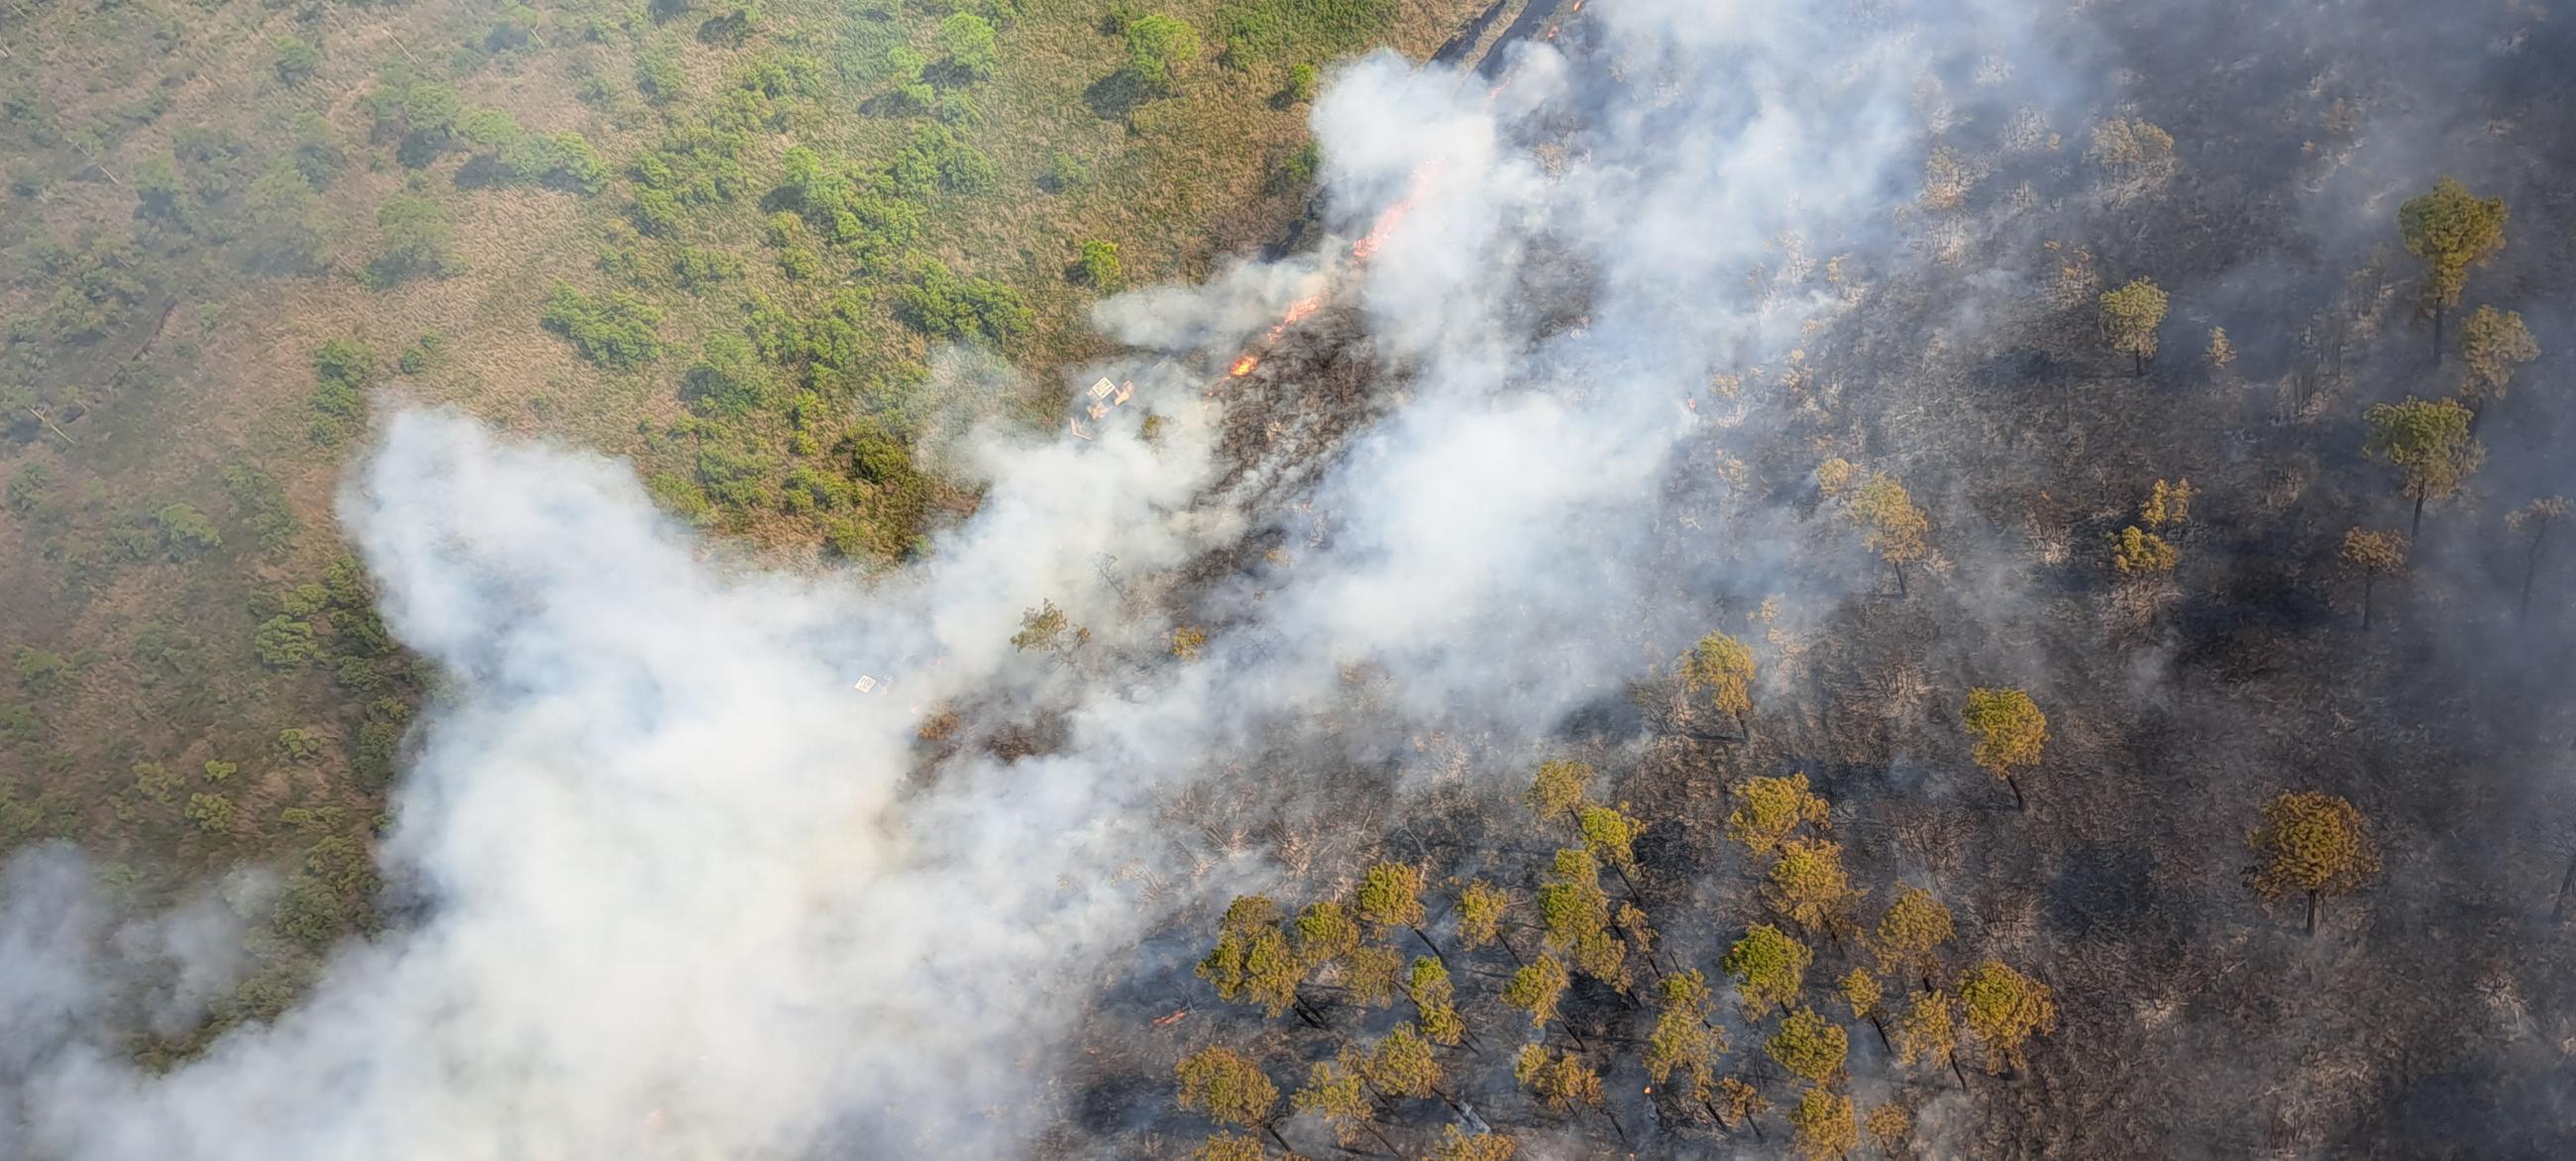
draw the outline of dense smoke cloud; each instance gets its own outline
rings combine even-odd
[[[1917,197],[1934,131],[2004,135],[2016,117],[2071,121],[2083,98],[2067,53],[2008,4],[1808,6],[1598,0],[1558,48],[1528,44],[1503,83],[1377,56],[1348,64],[1314,112],[1341,241],[1303,258],[1105,304],[1100,321],[1118,339],[1220,361],[1295,299],[1337,282],[1381,370],[1376,421],[1343,442],[1298,509],[1225,472],[1221,397],[1202,415],[1196,377],[1166,370],[1091,443],[984,430],[954,443],[951,469],[987,482],[984,504],[918,565],[885,579],[780,576],[739,565],[659,516],[626,466],[559,447],[506,442],[459,416],[411,411],[388,422],[342,504],[396,635],[448,677],[396,799],[387,874],[424,900],[411,925],[339,952],[312,996],[271,1026],[241,1029],[167,1075],[142,1075],[47,1013],[91,1011],[101,968],[55,961],[0,998],[32,1154],[80,1158],[442,1158],[1012,1154],[1024,1146],[1058,1039],[1096,983],[1171,904],[1158,884],[1219,893],[1270,871],[1192,855],[1160,837],[1170,796],[1215,779],[1256,802],[1297,792],[1279,738],[1348,697],[1347,666],[1369,667],[1386,699],[1371,731],[1331,741],[1347,757],[1382,759],[1434,728],[1520,755],[1575,707],[1668,660],[1708,625],[1709,596],[1749,604],[1791,587],[1813,602],[1871,581],[1851,552],[1793,564],[1791,518],[1725,462],[1772,426],[1782,362],[1840,317],[1849,281],[1912,259],[1899,219]],[[1153,660],[1172,623],[1142,589],[1181,565],[1265,531],[1283,534],[1281,555],[1182,595],[1217,633],[1198,664]],[[973,748],[917,774],[919,714],[952,700],[1059,724],[1055,744],[1012,763]],[[1052,600],[1122,664],[1058,662],[1009,644],[1025,610]],[[65,876],[35,864],[12,875],[10,916],[77,931]],[[1355,276],[1341,249],[1405,199],[1412,206]],[[1171,420],[1150,443],[1134,422],[1148,407]],[[1230,389],[1297,396],[1295,376]]]

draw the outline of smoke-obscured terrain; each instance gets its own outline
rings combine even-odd
[[[185,358],[249,326],[238,267],[276,260],[274,206],[157,175],[68,113],[28,132],[32,222],[6,241],[53,264],[9,284],[9,498],[0,606],[25,698],[0,702],[0,1155],[53,1159],[1034,1157],[2551,1157],[2576,1147],[2576,992],[2562,919],[2576,875],[2576,558],[2566,349],[2576,344],[2576,14],[2548,2],[2477,7],[1507,0],[1488,9],[1261,6],[1091,10],[473,12],[468,49],[347,81],[340,165],[399,205],[442,183],[485,199],[443,270],[369,203],[379,258],[316,256],[279,281],[356,337],[300,363],[284,420]],[[473,111],[617,66],[646,80],[591,103],[595,175],[560,134],[514,137]],[[183,403],[287,467],[118,474],[189,427]],[[45,68],[17,108],[72,107],[70,28],[19,18]],[[544,299],[542,355],[476,354],[477,319]],[[578,221],[598,274],[510,263]],[[410,28],[317,5],[328,49]],[[1073,111],[1047,68],[1101,56]],[[178,380],[76,386],[113,358]],[[120,243],[72,204],[136,205]],[[1056,112],[1110,145],[1077,159]]]

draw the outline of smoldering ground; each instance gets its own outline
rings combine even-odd
[[[1556,46],[1529,45],[1502,82],[1375,57],[1345,65],[1315,112],[1336,234],[1322,254],[1107,303],[1099,320],[1112,337],[1218,364],[1317,283],[1355,277],[1331,309],[1370,344],[1376,421],[1332,437],[1321,476],[1280,496],[1220,454],[1225,399],[1203,414],[1197,375],[1141,375],[1141,396],[1088,442],[988,429],[950,445],[955,470],[985,483],[981,508],[908,570],[880,579],[763,573],[671,526],[623,465],[559,447],[505,442],[458,415],[409,411],[387,422],[342,504],[395,634],[447,677],[399,791],[381,860],[426,905],[408,926],[343,950],[303,1004],[164,1073],[138,1073],[94,1027],[115,968],[58,950],[97,929],[69,876],[32,863],[13,876],[9,948],[48,946],[7,1006],[17,1150],[70,1158],[950,1155],[1140,1151],[1159,1114],[1076,1117],[1049,1079],[1081,1069],[1068,1044],[1135,1047],[1101,1005],[1136,973],[1184,981],[1189,928],[1232,891],[1276,883],[1320,893],[1430,795],[1490,814],[1568,714],[1659,670],[1698,634],[1777,595],[1781,650],[1832,631],[1909,659],[1891,689],[2004,673],[2040,689],[2131,688],[2133,667],[2068,656],[2083,634],[2040,624],[2064,594],[1984,559],[2023,548],[1961,517],[1945,520],[1944,550],[1977,588],[1887,613],[1878,571],[1810,513],[1818,396],[1853,414],[1825,449],[1909,474],[1945,514],[1979,510],[1970,436],[1943,429],[1963,367],[2025,342],[2053,258],[1953,276],[1980,247],[2074,223],[2015,214],[2082,176],[2040,143],[2088,123],[2112,101],[2123,23],[1993,4],[1777,7],[1597,0]],[[2016,843],[1985,817],[1927,838],[1896,835],[1886,769],[1958,765],[1932,741],[1933,698],[1896,690],[1898,713],[1865,734],[1881,770],[1836,780],[1853,833],[1887,837],[1871,868],[1950,872],[1979,933],[2027,957],[2123,929],[2108,919],[2054,932],[1965,876],[1959,843],[2045,877],[2061,840]],[[2141,871],[2119,835],[2087,865],[2111,896],[2142,879],[2178,897],[2224,878],[2235,840],[2169,821],[2147,827],[2166,854]],[[923,760],[921,716],[955,703],[994,723],[1046,718],[1046,744],[1015,752],[960,745]],[[1939,221],[1923,207],[1927,159],[1947,140],[1973,172],[2034,187]],[[1698,758],[1622,733],[1607,750],[1682,809]],[[1800,716],[1841,664],[1821,652],[1776,666],[1758,698]],[[1685,893],[1730,901],[1741,869],[1677,837]],[[1044,601],[1091,634],[1078,647],[1017,649],[1010,638]],[[1301,355],[1293,331],[1256,389],[1293,423]],[[1169,576],[1255,536],[1279,551],[1185,584]],[[1356,274],[1335,255],[1406,198],[1413,204]],[[2071,1096],[2040,1078],[2030,1100],[2135,1118],[2131,1097]],[[2069,718],[2073,744],[2108,761],[2123,733]],[[1794,734],[1748,761],[1803,761],[1835,747]],[[1677,930],[1672,954],[1705,963],[1725,932]],[[1217,626],[1197,661],[1168,658],[1171,630]],[[2215,1029],[2185,1030],[2111,1042],[2207,1048]],[[2230,759],[2249,786],[2295,755]],[[2210,689],[2183,689],[2192,722],[2221,720]],[[2102,1028],[2130,1018],[2109,1001],[2070,1006]],[[1968,1143],[2029,1140],[1987,1123],[1954,1130]],[[1657,1141],[1674,1153],[1725,1147],[1678,1131]]]

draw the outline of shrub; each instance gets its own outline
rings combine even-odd
[[[1113,289],[1122,281],[1118,247],[1115,243],[1099,240],[1082,242],[1079,265],[1082,280],[1092,286],[1103,289]]]
[[[993,25],[984,18],[969,12],[960,11],[948,17],[937,29],[936,39],[951,68],[967,78],[979,80],[989,77],[998,65],[997,37]]]
[[[298,37],[286,36],[272,43],[273,68],[278,81],[290,85],[297,85],[310,78],[320,68],[321,54],[315,45]]]
[[[430,331],[424,333],[400,352],[396,363],[403,374],[416,376],[436,367],[443,359],[448,339],[442,332]]]
[[[1300,102],[1311,101],[1316,94],[1318,86],[1318,71],[1312,64],[1300,63],[1290,67],[1285,93],[1291,100]]]
[[[1091,168],[1085,160],[1073,154],[1058,152],[1050,157],[1049,171],[1041,183],[1049,192],[1060,193],[1075,192],[1089,187],[1094,180]]]
[[[708,337],[701,358],[683,375],[682,398],[701,414],[737,418],[774,403],[779,388],[775,375],[760,360],[750,341],[737,334],[723,333]]]
[[[675,254],[673,261],[673,274],[680,286],[693,291],[743,278],[746,265],[740,257],[724,250],[701,247],[684,247]]]
[[[214,833],[230,829],[237,818],[237,809],[232,801],[221,795],[206,793],[192,794],[184,810],[184,815],[203,832]]]
[[[173,559],[179,559],[221,546],[221,536],[211,520],[199,509],[184,503],[173,503],[157,510],[154,515],[164,550]]]
[[[310,663],[318,653],[313,625],[282,614],[270,618],[259,626],[254,639],[255,652],[263,665],[273,669],[287,669],[300,668]]]
[[[273,744],[273,751],[280,760],[291,762],[306,762],[320,756],[324,747],[323,737],[315,731],[302,728],[286,728],[279,733]]]
[[[1128,55],[1126,73],[1135,83],[1150,92],[1168,92],[1173,85],[1178,68],[1197,59],[1203,49],[1197,31],[1187,23],[1166,15],[1154,14],[1128,21],[1124,29]]]
[[[578,354],[592,363],[614,370],[632,370],[657,360],[663,350],[656,330],[663,315],[660,309],[625,293],[612,291],[600,296],[587,296],[568,284],[557,283],[547,299],[542,325],[570,342]]]
[[[898,291],[898,315],[909,325],[926,334],[953,341],[983,340],[999,344],[1021,335],[1034,325],[1034,314],[1015,289],[984,278],[960,278],[936,260],[923,260],[914,272],[914,281]]]
[[[418,275],[442,275],[455,272],[456,266],[450,247],[453,232],[443,205],[433,198],[401,194],[388,200],[378,213],[377,222],[383,237],[384,251],[370,267],[371,281],[381,288]]]

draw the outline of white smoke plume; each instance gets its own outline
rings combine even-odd
[[[776,575],[741,565],[660,517],[626,465],[557,446],[505,442],[454,414],[408,411],[387,422],[342,504],[394,633],[450,679],[421,727],[383,859],[427,899],[418,920],[338,952],[313,995],[271,1025],[239,1029],[170,1073],[148,1076],[46,1012],[87,1011],[80,967],[59,958],[0,993],[27,1155],[76,1159],[1006,1156],[1027,1148],[1047,1076],[1090,992],[1169,906],[1149,886],[1262,873],[1186,857],[1160,835],[1170,794],[1214,778],[1250,799],[1294,793],[1295,764],[1264,766],[1282,732],[1343,696],[1343,666],[1363,662],[1385,678],[1386,736],[1335,745],[1388,750],[1410,730],[1461,729],[1523,754],[1574,704],[1612,692],[1708,627],[1685,587],[1774,570],[1787,534],[1716,471],[1726,441],[1762,428],[1765,387],[1730,403],[1710,378],[1779,361],[1846,301],[1822,266],[1849,252],[1848,278],[1897,259],[1891,214],[1917,194],[1928,116],[1997,118],[2059,72],[2011,9],[1596,0],[1557,47],[1527,44],[1503,83],[1375,56],[1347,65],[1314,113],[1342,242],[1305,259],[1107,303],[1100,321],[1116,337],[1220,362],[1291,300],[1349,274],[1336,255],[1389,205],[1411,199],[1347,297],[1386,377],[1378,419],[1346,442],[1299,512],[1262,506],[1220,481],[1219,415],[1198,413],[1198,380],[1167,372],[1093,442],[983,432],[958,444],[953,468],[988,482],[985,503],[918,565],[886,579]],[[1198,664],[1152,659],[1170,624],[1135,588],[1255,531],[1285,531],[1285,556],[1187,595],[1216,636]],[[1062,738],[1041,755],[1006,763],[975,748],[917,775],[917,712],[979,697],[996,713],[1056,714]],[[1061,665],[1012,648],[1021,613],[1052,600],[1126,665]],[[1146,406],[1173,420],[1152,444],[1133,425]],[[12,896],[69,889],[18,873]],[[861,674],[893,682],[882,696],[852,690]],[[65,922],[23,899],[9,916]]]

